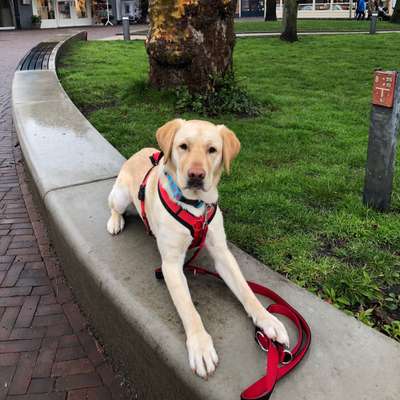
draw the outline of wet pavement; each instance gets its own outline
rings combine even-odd
[[[71,29],[0,32],[0,399],[15,400],[88,400],[125,399],[129,398],[122,384],[122,380],[113,372],[110,361],[106,359],[102,348],[91,333],[85,318],[81,313],[64,276],[62,268],[47,235],[46,227],[39,212],[36,208],[29,190],[17,139],[12,125],[11,84],[16,65],[26,52],[38,43],[58,34],[83,29]],[[97,28],[86,28],[89,40],[112,36],[120,31],[122,27]]]

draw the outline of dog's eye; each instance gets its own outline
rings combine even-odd
[[[217,151],[215,147],[210,147],[208,150],[209,154],[210,152],[211,154],[216,152]]]
[[[183,150],[187,150],[188,148],[187,144],[184,143],[180,145],[179,144],[179,148]]]

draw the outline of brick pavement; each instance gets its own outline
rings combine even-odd
[[[63,274],[62,268],[48,239],[46,229],[29,191],[19,148],[12,125],[10,90],[15,65],[28,49],[44,38],[48,33],[41,31],[37,32],[0,32],[0,144],[0,400],[82,400],[125,399],[129,397],[121,379],[114,373],[100,346],[90,332],[86,321],[73,297]],[[110,30],[95,30],[97,36],[110,36]]]

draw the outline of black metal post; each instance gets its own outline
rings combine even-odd
[[[125,17],[122,17],[123,30],[123,34],[124,40],[130,40],[130,30],[129,21],[129,17],[123,16]]]
[[[370,24],[370,28],[369,33],[371,34],[375,34],[376,32],[376,27],[378,14],[375,12],[373,12],[371,16]]]
[[[363,195],[363,203],[381,211],[387,211],[390,207],[391,197],[396,156],[396,149],[397,137],[400,125],[400,72],[376,72],[374,86],[374,99],[372,107],[367,159],[364,190]]]

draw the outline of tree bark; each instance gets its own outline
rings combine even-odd
[[[146,43],[150,66],[149,78],[152,85],[158,88],[167,88],[185,86],[192,92],[203,92],[212,86],[215,79],[223,76],[232,70],[232,58],[235,41],[234,24],[234,17],[236,6],[236,0],[149,0],[149,6],[150,28]]]
[[[297,0],[285,0],[284,4],[283,15],[283,22],[282,20],[283,29],[280,38],[286,41],[293,42],[298,40],[297,31],[297,13],[298,7]]]
[[[397,0],[395,6],[393,13],[391,17],[391,22],[400,23],[400,0]]]
[[[276,11],[276,0],[266,0],[266,8],[265,21],[275,21],[277,20]]]

